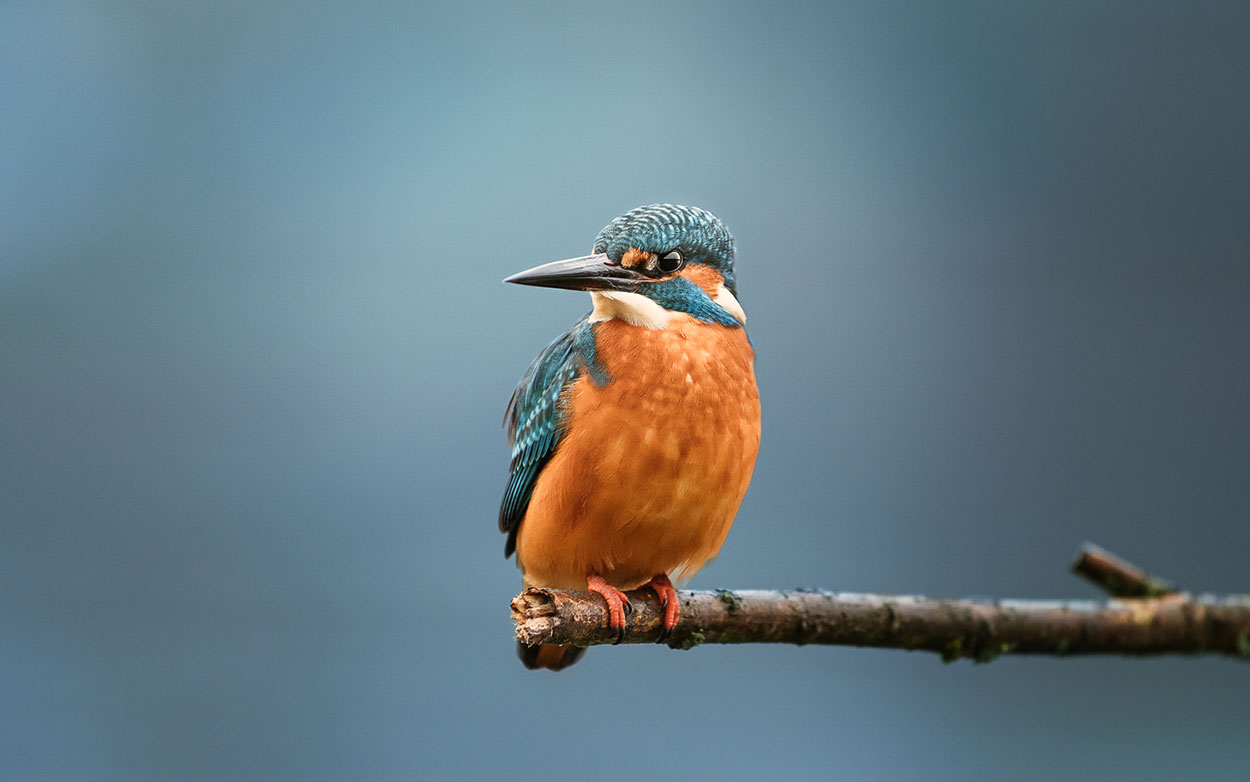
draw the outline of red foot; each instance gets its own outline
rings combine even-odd
[[[654,576],[648,584],[656,592],[664,609],[664,618],[663,627],[665,636],[676,626],[680,615],[680,605],[677,593],[666,574],[661,573]]]
[[[618,631],[618,638],[623,637],[626,625],[625,617],[626,611],[631,609],[629,601],[625,594],[613,586],[609,584],[601,577],[597,575],[592,575],[587,578],[588,589],[603,596],[609,608],[610,618],[609,627]]]

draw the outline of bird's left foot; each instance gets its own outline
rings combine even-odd
[[[626,595],[615,587],[609,584],[600,576],[594,574],[587,578],[588,589],[597,593],[604,597],[609,609],[609,626],[616,631],[616,639],[614,643],[619,644],[624,638],[626,627],[626,615],[632,612],[632,607]]]
[[[678,621],[680,614],[680,605],[677,593],[670,580],[666,574],[661,573],[654,576],[648,584],[656,593],[664,610],[664,617],[657,643],[662,643],[667,641]]]

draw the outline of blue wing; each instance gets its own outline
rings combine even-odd
[[[598,385],[608,382],[603,369],[595,363],[593,328],[584,318],[571,329],[556,339],[541,352],[523,376],[508,405],[504,422],[512,449],[509,480],[500,506],[499,529],[508,534],[504,556],[511,556],[515,550],[518,529],[528,507],[536,479],[564,436],[565,413],[559,401],[563,390],[582,373],[589,372]]]

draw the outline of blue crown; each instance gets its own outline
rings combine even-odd
[[[689,263],[702,263],[714,268],[723,276],[727,289],[737,294],[733,268],[735,250],[733,237],[723,222],[713,214],[699,207],[668,204],[653,204],[635,208],[616,218],[601,230],[596,238],[592,249],[592,253],[605,253],[617,264],[630,247],[660,255],[677,249]]]

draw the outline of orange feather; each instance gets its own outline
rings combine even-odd
[[[615,319],[596,324],[596,352],[613,379],[602,389],[583,376],[565,390],[567,434],[538,478],[517,539],[517,552],[526,585],[553,588],[585,588],[587,576],[594,572],[619,589],[637,588],[661,572],[679,581],[690,577],[719,552],[750,481],[760,442],[760,405],[754,374],[754,354],[743,329],[707,323],[676,313],[665,329],[647,329]]]

